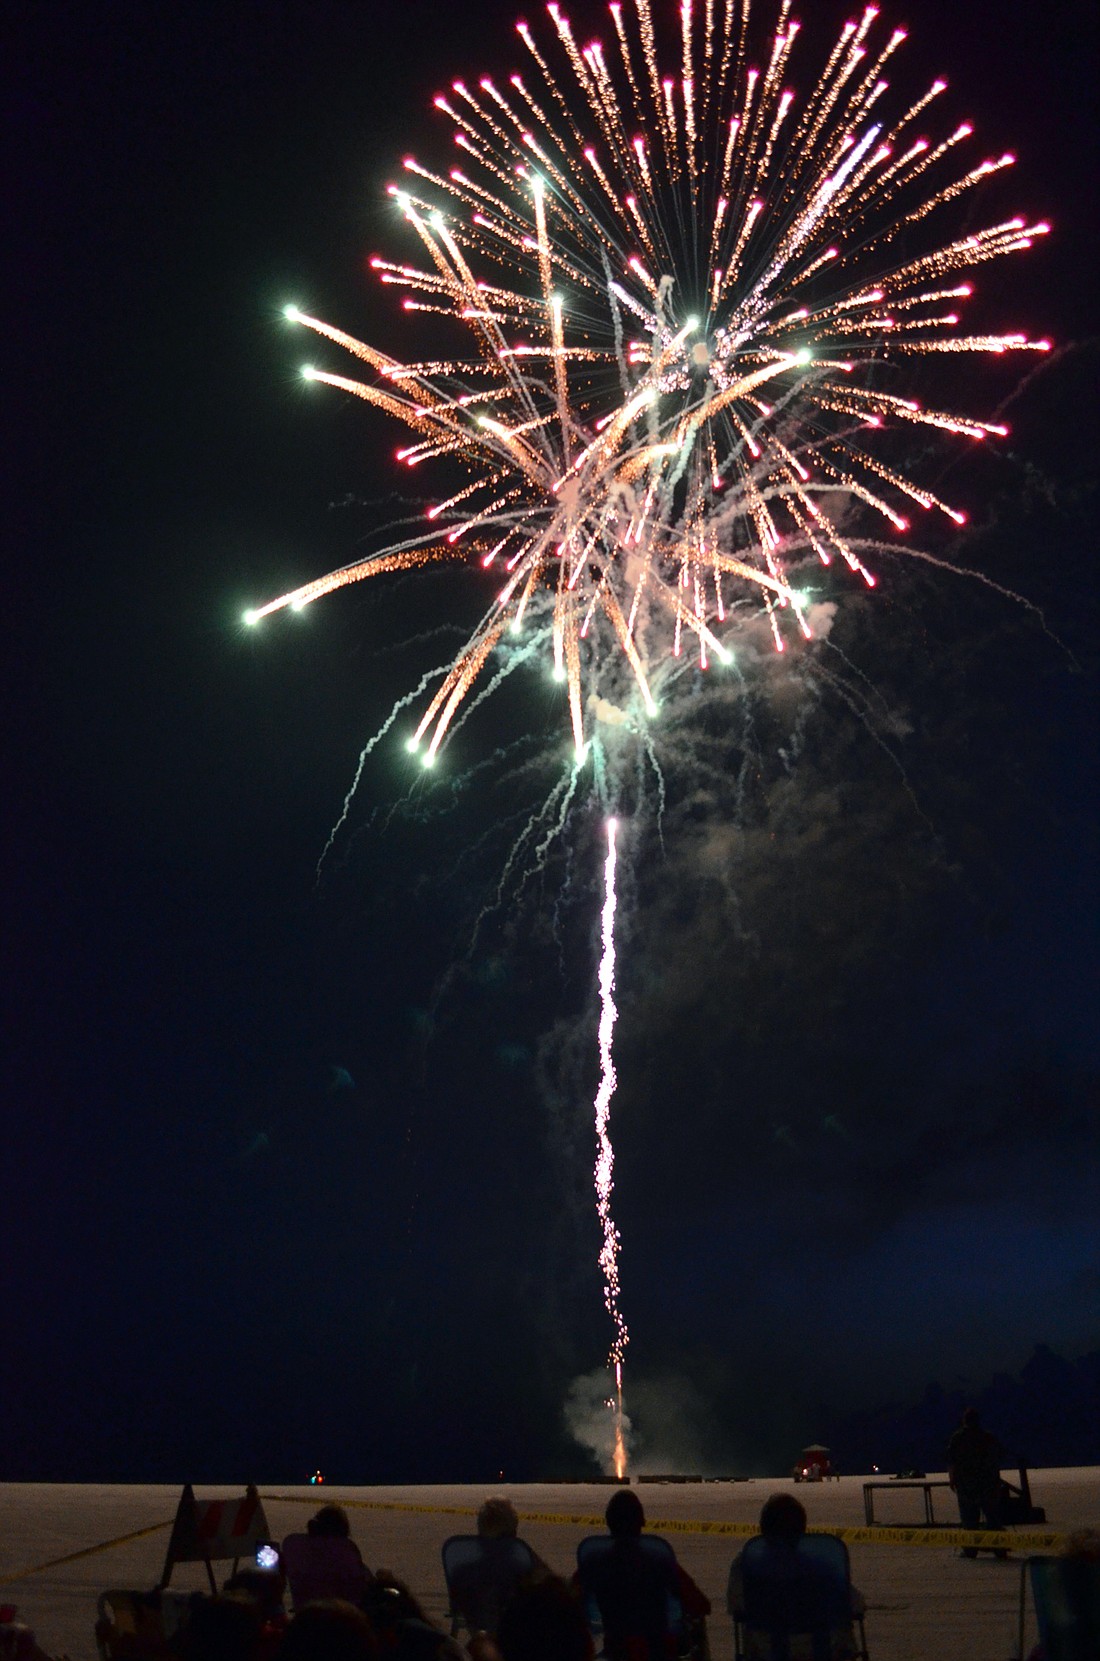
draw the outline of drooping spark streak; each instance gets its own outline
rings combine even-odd
[[[618,1261],[621,1239],[610,1209],[613,1190],[614,1151],[609,1132],[611,1102],[617,1081],[613,1057],[613,1040],[617,1011],[614,999],[615,981],[615,954],[614,931],[616,908],[617,821],[613,816],[607,820],[607,854],[604,869],[605,897],[601,915],[602,953],[597,977],[601,1009],[598,1036],[601,1076],[594,1104],[597,1153],[594,1174],[597,1212],[604,1237],[598,1260],[604,1281],[604,1301],[614,1329],[608,1360],[616,1378],[616,1420],[614,1462],[617,1477],[624,1476],[626,1463],[622,1410],[622,1372],[629,1333],[621,1311]]]

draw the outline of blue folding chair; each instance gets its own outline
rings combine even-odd
[[[841,1657],[869,1661],[863,1617],[853,1614],[849,1559],[845,1542],[829,1534],[804,1535],[793,1544],[757,1536],[747,1541],[739,1559],[742,1584],[741,1607],[733,1611],[736,1661],[761,1658],[771,1661],[792,1661],[792,1657],[808,1657],[812,1661],[837,1661]]]
[[[502,1613],[521,1585],[533,1577],[537,1563],[530,1548],[516,1537],[488,1538],[476,1535],[456,1535],[446,1540],[442,1547],[443,1568],[449,1596],[452,1635],[458,1633],[464,1624],[470,1632],[485,1631],[495,1636]]]
[[[1025,1560],[1021,1571],[1018,1646],[1018,1657],[1023,1658],[1027,1586],[1030,1581],[1039,1636],[1047,1661],[1096,1661],[1100,1654],[1100,1563],[1080,1558],[1032,1556]]]
[[[657,1536],[647,1535],[627,1539],[603,1535],[584,1538],[577,1547],[578,1580],[585,1600],[586,1615],[593,1635],[603,1640],[603,1654],[609,1657],[644,1654],[648,1661],[666,1661],[672,1642],[674,1655],[684,1653],[688,1638],[678,1587],[675,1555],[667,1541]]]

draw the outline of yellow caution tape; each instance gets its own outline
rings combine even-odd
[[[172,1518],[131,1532],[121,1536],[83,1548],[40,1564],[0,1577],[0,1587],[9,1586],[31,1576],[107,1550],[113,1547],[139,1539],[171,1527]]]
[[[901,1527],[876,1525],[859,1527],[817,1528],[808,1532],[828,1533],[850,1544],[882,1544],[933,1547],[1025,1550],[1037,1552],[1058,1552],[1068,1536],[1060,1532],[971,1531],[947,1527]],[[717,1520],[649,1519],[646,1525],[651,1532],[748,1538],[759,1534],[758,1524]],[[476,1517],[477,1508],[341,1498],[339,1502],[344,1507],[415,1514]],[[605,1516],[576,1513],[521,1511],[517,1514],[522,1522],[605,1529]],[[316,1495],[262,1495],[266,1502],[315,1503]]]
[[[1068,1537],[1062,1532],[971,1531],[949,1528],[873,1526],[810,1530],[834,1535],[849,1544],[881,1544],[939,1548],[1001,1550],[1052,1553],[1059,1551]],[[0,1577],[0,1587],[10,1586],[32,1576],[151,1535],[172,1526],[169,1519]],[[653,1533],[750,1538],[758,1533],[757,1524],[716,1520],[652,1519],[648,1526]],[[450,1506],[341,1498],[344,1507],[411,1514],[470,1517],[478,1515],[475,1507]],[[605,1517],[581,1513],[519,1511],[522,1522],[604,1529]],[[303,1495],[263,1495],[268,1503],[314,1504],[317,1494]]]

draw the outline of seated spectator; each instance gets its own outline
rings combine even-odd
[[[453,1640],[431,1623],[407,1585],[388,1570],[379,1569],[373,1580],[367,1608],[378,1637],[380,1655],[399,1661],[466,1661],[464,1653]]]
[[[496,1633],[502,1612],[522,1584],[548,1576],[549,1568],[518,1535],[518,1515],[510,1500],[500,1496],[489,1496],[482,1505],[477,1516],[477,1536],[456,1536],[446,1542],[443,1549],[444,1568],[452,1612],[473,1632]]]
[[[178,1643],[180,1661],[257,1661],[259,1650],[261,1623],[258,1611],[250,1599],[237,1593],[227,1593],[217,1597],[197,1599]]]
[[[480,1537],[487,1540],[517,1538],[519,1521],[518,1515],[511,1501],[504,1496],[488,1496],[482,1505],[477,1515],[477,1532]],[[542,1577],[549,1576],[551,1572],[541,1558],[528,1546]]]
[[[360,1605],[367,1595],[372,1578],[350,1533],[350,1526],[346,1511],[338,1504],[325,1504],[309,1522],[306,1533],[288,1535],[280,1548],[281,1561],[295,1609],[320,1599],[339,1599]]]
[[[0,1661],[54,1661],[38,1644],[34,1632],[30,1627],[13,1619],[0,1621]],[[68,1661],[68,1656],[61,1656],[57,1661]],[[13,1609],[5,1612],[15,1614]]]
[[[267,1571],[252,1567],[238,1571],[224,1583],[223,1592],[235,1594],[240,1598],[250,1601],[257,1612],[260,1622],[260,1637],[256,1655],[258,1661],[273,1661],[278,1654],[288,1621],[283,1601],[285,1586],[285,1575],[280,1571]]]
[[[345,1600],[323,1599],[309,1604],[297,1612],[288,1625],[279,1653],[280,1661],[375,1661],[382,1654],[371,1623],[364,1612]]]
[[[501,1661],[592,1661],[595,1649],[580,1600],[565,1582],[554,1576],[547,1576],[519,1591],[502,1616],[498,1637]]]
[[[865,1613],[865,1599],[848,1581],[846,1552],[841,1542],[834,1541],[838,1562],[825,1564],[798,1550],[806,1534],[807,1518],[803,1505],[790,1493],[776,1493],[766,1501],[760,1516],[760,1534],[750,1540],[731,1566],[727,1589],[727,1609],[736,1622],[748,1621],[742,1652],[746,1661],[769,1661],[773,1654],[772,1633],[778,1631],[785,1633],[790,1661],[816,1661],[820,1647],[810,1630],[816,1610],[823,1611],[827,1628],[830,1661],[847,1661],[861,1653],[851,1624]]]
[[[705,1617],[711,1612],[710,1600],[678,1563],[669,1544],[655,1536],[643,1537],[646,1513],[638,1496],[628,1487],[614,1492],[605,1513],[611,1541],[593,1537],[580,1543],[576,1579],[586,1597],[598,1607],[605,1654],[609,1661],[658,1661],[682,1653],[685,1641],[693,1653],[705,1644]]]

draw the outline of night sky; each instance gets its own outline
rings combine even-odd
[[[380,528],[408,510],[385,419],[298,378],[306,347],[280,316],[290,300],[378,344],[414,339],[363,259],[407,247],[385,189],[407,149],[445,158],[450,137],[430,98],[457,75],[515,68],[514,4],[29,3],[8,6],[9,374],[4,402],[6,695],[3,1136],[0,1272],[0,1479],[194,1479],[477,1480],[583,1470],[562,1418],[571,1382],[599,1365],[607,1345],[589,1192],[600,828],[583,810],[544,871],[473,930],[517,827],[555,777],[565,722],[543,676],[515,677],[463,732],[427,789],[397,743],[377,749],[319,884],[314,873],[369,734],[480,616],[483,592],[470,571],[371,584],[247,631],[241,611],[380,544]],[[1013,433],[995,458],[947,448],[928,465],[971,510],[972,530],[936,551],[986,571],[1045,615],[930,569],[894,565],[875,596],[841,608],[834,637],[893,713],[892,760],[837,700],[805,700],[795,670],[760,707],[759,734],[770,755],[742,812],[674,764],[663,848],[645,815],[626,830],[615,1139],[634,1414],[650,1459],[720,1470],[773,1469],[847,1413],[1020,1367],[1038,1340],[1071,1357],[1100,1344],[1097,980],[1095,214],[1091,10],[918,1],[890,12],[913,29],[897,78],[948,77],[954,113],[1019,158],[1007,206],[1050,218],[1057,234],[989,279],[1003,322],[1052,336],[1058,349],[1022,390],[1019,365],[980,368],[958,404],[983,414],[1005,404]],[[686,757],[706,742],[718,767],[744,759],[703,700],[680,711]]]

